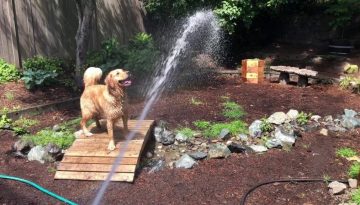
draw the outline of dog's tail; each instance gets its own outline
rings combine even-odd
[[[91,67],[87,68],[84,74],[84,78],[83,79],[85,88],[86,87],[98,84],[102,76],[102,70],[100,68],[94,67]]]

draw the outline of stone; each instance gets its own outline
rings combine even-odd
[[[175,162],[175,167],[178,168],[184,168],[189,169],[193,167],[196,162],[194,159],[187,154],[184,154],[180,159]]]
[[[325,122],[333,122],[333,117],[330,115],[325,116],[323,119]]]
[[[268,140],[267,140],[265,144],[266,147],[270,149],[273,148],[275,148],[282,147],[282,143],[279,139],[273,138]]]
[[[231,153],[231,152],[227,146],[223,144],[213,144],[215,145],[210,145],[209,151],[208,153],[210,158],[224,158],[228,157]]]
[[[74,133],[75,138],[80,138],[83,134],[83,130],[79,130],[75,132]]]
[[[182,143],[188,141],[189,137],[181,133],[177,133],[175,137],[175,138],[177,141]]]
[[[260,120],[255,120],[249,127],[249,135],[252,137],[260,137],[262,132],[260,128],[261,122]]]
[[[166,130],[165,129],[162,133],[161,137],[161,141],[160,142],[164,145],[169,145],[174,143],[175,141],[175,136],[173,132]]]
[[[245,134],[239,134],[238,137],[241,141],[248,141],[248,136]]]
[[[289,119],[294,120],[296,120],[297,116],[298,118],[299,112],[297,110],[291,109],[285,114],[287,115]]]
[[[345,117],[354,118],[358,113],[355,111],[351,109],[344,109],[344,113]]]
[[[331,182],[328,186],[329,189],[330,187],[330,193],[334,195],[345,193],[344,192],[347,187],[346,184],[338,182],[339,181],[335,181]]]
[[[342,127],[335,125],[331,126],[327,126],[327,128],[329,131],[336,132],[346,132],[346,129]]]
[[[40,163],[49,162],[53,161],[52,158],[43,147],[39,146],[36,146],[32,148],[28,154],[28,160],[31,161],[39,161]]]
[[[268,150],[265,146],[261,145],[250,145],[249,147],[255,152],[257,153],[266,152]]]
[[[55,124],[52,129],[53,131],[57,132],[61,130],[61,127],[57,124]]]
[[[45,150],[52,158],[56,160],[60,160],[61,156],[62,158],[63,152],[62,154],[62,149],[57,146],[57,145],[50,143],[45,147]],[[50,159],[48,160],[52,161],[52,159]]]
[[[292,146],[295,142],[296,139],[294,135],[293,134],[285,133],[284,133],[282,129],[278,128],[276,128],[274,134],[275,139],[278,139],[281,143],[282,146]]]
[[[219,138],[223,140],[225,140],[229,138],[230,138],[230,130],[225,128],[226,129],[222,129],[219,135]]]
[[[205,158],[207,157],[207,153],[203,152],[192,152],[187,154],[189,155],[189,156],[196,160],[200,160]]]
[[[246,146],[236,143],[233,142],[228,145],[227,146],[232,153],[242,153],[250,150],[249,149],[247,146]]]
[[[321,118],[321,116],[317,115],[312,115],[310,119],[313,121],[318,122]]]
[[[152,158],[153,156],[154,155],[150,152],[147,152],[146,155],[147,158]]]
[[[203,142],[205,143],[201,143],[200,146],[200,147],[205,148],[208,146],[207,143]]]
[[[165,167],[165,163],[166,164],[164,160],[160,160],[156,162],[149,171],[148,173],[154,173],[161,170]]]
[[[349,129],[353,129],[359,127],[360,127],[360,119],[359,119],[352,117],[347,117],[344,115],[342,120],[341,121],[341,126],[343,126],[345,128]]]
[[[29,151],[32,145],[30,142],[20,139],[21,140],[16,141],[12,147],[13,150],[19,152],[25,153],[25,152]]]
[[[325,135],[323,136],[328,136],[328,130],[324,128],[323,128],[320,130],[320,134]]]
[[[315,131],[319,128],[320,124],[317,122],[313,123],[309,123],[307,124],[302,127],[305,132],[311,132]]]
[[[234,142],[230,140],[226,142],[226,144],[227,146],[233,143]]]
[[[350,188],[355,189],[357,188],[358,184],[358,183],[357,179],[348,179],[348,183]]]
[[[280,125],[287,121],[288,120],[288,116],[283,112],[276,112],[274,113],[267,119],[269,123],[276,124],[276,125]]]
[[[164,128],[159,126],[156,126],[154,129],[154,133],[155,139],[156,141],[161,143],[161,140],[162,134],[164,130]]]

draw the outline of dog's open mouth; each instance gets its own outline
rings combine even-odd
[[[130,81],[132,80],[127,79],[125,80],[120,80],[119,82],[121,85],[127,87],[125,86],[130,86],[132,82]]]

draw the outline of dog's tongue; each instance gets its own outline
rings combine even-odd
[[[132,82],[130,81],[132,80],[127,80],[122,84],[125,86],[130,86]]]

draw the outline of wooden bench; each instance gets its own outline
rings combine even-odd
[[[308,79],[310,78],[326,80],[334,80],[330,78],[325,76],[320,75],[317,71],[306,69],[301,69],[297,67],[283,66],[270,66],[270,70],[278,72],[280,72],[279,79],[279,83],[284,85],[289,83],[290,81],[290,74],[294,74],[298,75],[298,80],[297,85],[300,87],[304,87],[308,86]]]

